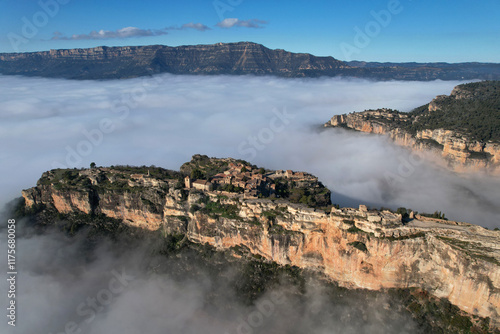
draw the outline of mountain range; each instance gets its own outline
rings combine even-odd
[[[464,80],[481,79],[496,80],[500,79],[500,63],[383,63],[354,61],[346,62],[330,57],[319,57],[305,53],[294,53],[279,49],[270,49],[262,45],[250,42],[220,43],[209,45],[193,45],[173,47],[161,45],[112,47],[103,46],[85,49],[68,49],[21,53],[0,53],[0,73],[6,75],[19,75],[86,80],[101,79],[119,79],[144,76],[161,73],[217,75],[271,75],[283,77],[347,77],[366,78],[378,80],[415,80],[420,81],[439,80]]]

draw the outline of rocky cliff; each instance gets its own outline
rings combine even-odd
[[[75,213],[106,216],[118,219],[125,224],[150,230],[160,230],[173,234],[183,233],[194,243],[207,243],[219,249],[231,250],[235,256],[249,254],[284,265],[288,264],[323,273],[344,287],[372,289],[420,287],[438,297],[444,297],[467,313],[483,317],[489,317],[498,325],[500,318],[500,233],[464,223],[432,219],[418,216],[404,221],[401,215],[388,211],[369,210],[365,207],[317,209],[276,198],[247,198],[242,194],[228,192],[193,189],[182,184],[182,175],[171,172],[110,168],[95,168],[88,170],[55,170],[44,173],[37,186],[23,191],[26,209],[33,211],[48,210],[60,213]]]
[[[482,78],[487,79],[500,79],[500,64],[488,64],[474,63],[452,64],[437,63],[433,64],[419,64],[415,63],[397,64],[346,63],[330,57],[319,57],[303,53],[293,53],[279,49],[273,50],[259,44],[248,42],[222,43],[210,45],[197,45],[172,47],[160,45],[144,46],[109,47],[104,46],[86,49],[53,50],[42,52],[18,53],[8,53],[0,54],[0,73],[7,75],[20,75],[65,78],[72,79],[113,79],[143,76],[159,73],[188,74],[236,74],[271,75],[291,77],[347,76],[388,80],[457,80]]]
[[[456,87],[449,96],[444,95],[438,96],[428,104],[408,113],[404,113],[389,109],[380,109],[333,116],[329,122],[325,123],[324,127],[341,127],[363,132],[388,135],[395,143],[408,147],[416,151],[428,151],[440,158],[435,160],[440,164],[458,172],[483,171],[496,175],[500,174],[500,143],[499,139],[500,107],[500,82],[484,82],[475,84],[461,85]]]
[[[274,75],[296,77],[327,75],[336,75],[338,69],[348,66],[332,57],[316,57],[309,54],[300,54],[287,52],[283,50],[272,50],[258,44],[246,42],[236,43],[171,47],[161,45],[121,47],[99,47],[87,49],[53,50],[43,52],[12,54],[0,54],[0,73],[7,74],[17,74],[50,77],[60,77],[74,79],[111,79],[144,76],[159,73],[188,74],[237,74]]]

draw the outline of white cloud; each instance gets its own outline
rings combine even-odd
[[[115,39],[134,38],[143,37],[160,36],[168,34],[168,30],[183,30],[192,29],[202,31],[211,30],[211,28],[201,23],[190,22],[182,25],[181,27],[175,26],[168,27],[161,29],[142,29],[135,27],[127,27],[112,31],[106,30],[92,31],[87,34],[74,34],[70,36],[66,36],[62,33],[58,31],[54,32],[53,35],[52,40],[94,40]]]
[[[181,29],[194,29],[199,31],[203,31],[210,30],[212,29],[205,25],[200,23],[196,23],[190,22],[191,23],[183,24],[181,27]]]
[[[259,137],[275,117],[274,108],[292,114],[294,118],[284,127],[275,122],[278,129],[250,162],[268,168],[301,170],[313,173],[333,191],[333,201],[342,205],[405,206],[420,211],[443,211],[451,218],[497,228],[500,211],[500,180],[480,175],[462,177],[424,162],[395,184],[385,183],[385,172],[397,174],[402,161],[411,161],[408,151],[393,144],[384,137],[334,129],[323,129],[319,126],[333,115],[367,108],[390,107],[405,111],[428,102],[437,94],[448,94],[458,82],[375,82],[334,78],[312,79],[289,79],[247,76],[178,76],[166,74],[155,77],[125,80],[85,81],[0,76],[0,151],[2,183],[0,190],[0,204],[20,195],[21,189],[31,187],[45,170],[51,169],[54,162],[66,163],[68,147],[75,149],[84,141],[96,142],[74,167],[88,166],[93,160],[99,165],[155,165],[176,170],[195,153],[221,157],[250,158],[238,149],[250,136]],[[164,258],[153,258],[150,253],[127,245],[121,252],[115,242],[111,251],[104,244],[91,255],[82,257],[83,243],[55,234],[16,238],[19,251],[16,258],[23,271],[19,278],[17,300],[24,310],[17,327],[21,333],[59,333],[70,321],[84,326],[84,333],[162,333],[166,332],[209,333],[238,332],[239,316],[248,317],[255,309],[234,302],[234,291],[216,280],[209,280],[203,275],[175,281],[164,272],[172,268],[199,268],[190,261],[189,266],[173,265]],[[324,298],[329,294],[308,285],[306,298],[299,305],[291,300],[279,307],[260,330],[270,332],[331,332],[333,328],[340,332],[415,333],[411,319],[392,320],[397,314],[396,307],[387,311],[378,304],[366,305],[368,320],[360,323],[340,321],[350,314],[359,314],[358,308]],[[77,310],[80,304],[109,286],[112,269],[122,270],[137,278],[88,324]],[[103,119],[111,120],[116,128],[99,138],[95,131]],[[310,308],[325,311],[316,318],[308,316]],[[224,309],[212,308],[206,301],[214,298]],[[0,332],[10,333],[7,321],[0,322]],[[148,275],[147,260],[154,266],[155,275]],[[0,291],[7,291],[7,280],[0,280]],[[129,114],[120,120],[125,105],[129,106]],[[0,240],[6,240],[5,229],[0,229]],[[27,230],[18,225],[19,233]]]
[[[236,18],[227,18],[222,21],[216,24],[217,27],[224,28],[240,27],[253,28],[263,28],[263,25],[267,24],[269,22],[265,21],[256,19],[244,20],[240,20]]]
[[[142,29],[135,27],[126,27],[114,31],[102,30],[96,31],[92,31],[88,34],[75,34],[69,37],[64,36],[59,32],[54,32],[53,40],[93,40],[108,39],[127,38],[142,37],[157,36],[166,35],[167,33],[166,29],[154,30],[156,29]]]

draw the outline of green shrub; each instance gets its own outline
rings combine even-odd
[[[355,226],[351,226],[348,230],[347,228],[347,232],[352,233],[365,232]]]
[[[428,111],[428,105],[421,106],[413,110],[410,114],[414,121],[397,124],[401,127],[414,134],[418,131],[426,129],[432,130],[441,128],[462,133],[471,139],[486,142],[490,140],[496,142],[500,141],[500,81],[482,81],[484,82],[471,83],[457,86],[463,91],[469,94],[469,98],[457,99],[453,97],[447,97],[439,102],[440,109],[436,111]],[[482,155],[477,158],[483,158],[488,156]],[[430,146],[436,143],[427,142]],[[414,118],[418,115],[418,119]]]
[[[279,213],[274,210],[270,210],[268,211],[264,211],[261,213],[261,217],[262,216],[273,222],[277,219],[275,218],[281,213]]]
[[[207,214],[213,218],[220,216],[229,219],[242,219],[239,215],[239,210],[236,205],[228,204],[222,204],[219,199],[217,202],[209,201],[207,202],[204,208],[203,207],[200,211]]]
[[[200,206],[196,204],[192,204],[189,210],[190,213],[193,214],[201,209],[201,207]]]

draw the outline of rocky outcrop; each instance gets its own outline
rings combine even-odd
[[[398,64],[369,66],[365,63],[346,63],[330,57],[317,57],[310,54],[289,52],[279,49],[273,50],[256,43],[242,42],[238,43],[220,43],[209,45],[198,45],[171,47],[162,45],[142,46],[109,47],[103,46],[86,49],[52,50],[43,52],[17,53],[8,53],[0,54],[0,73],[8,75],[20,75],[65,78],[70,79],[113,79],[137,77],[160,73],[187,74],[236,74],[271,75],[291,77],[348,76],[352,77],[373,78],[383,80],[457,80],[482,78],[487,79],[500,79],[500,64],[465,63],[461,64],[445,64],[441,63],[431,64]]]
[[[389,109],[369,110],[362,112],[333,116],[330,121],[324,124],[325,127],[341,127],[363,132],[387,135],[397,144],[408,147],[417,152],[432,152],[437,157],[434,161],[456,172],[476,172],[481,171],[496,175],[500,175],[500,144],[493,132],[498,130],[493,126],[485,127],[484,122],[498,122],[498,96],[495,92],[500,89],[498,82],[485,82],[456,86],[449,96],[443,95],[438,96],[427,105],[420,107],[409,113],[404,113]],[[495,140],[476,140],[470,132],[478,133],[483,128],[486,135],[495,136]],[[434,123],[439,121],[449,128],[437,128]],[[464,110],[475,118],[465,121]],[[462,123],[458,125],[450,123],[449,119],[456,119]],[[439,112],[438,118],[432,115]]]
[[[63,213],[101,214],[121,220],[126,224],[150,230],[162,229],[168,233],[184,233],[192,242],[209,244],[219,249],[230,250],[237,256],[247,253],[284,265],[288,264],[323,273],[345,287],[372,289],[420,287],[439,297],[444,297],[468,313],[489,318],[498,323],[500,318],[500,233],[469,224],[422,217],[403,222],[401,215],[388,211],[370,210],[366,207],[320,210],[278,199],[248,199],[242,195],[183,188],[178,179],[169,179],[110,169],[98,169],[67,172],[56,170],[45,173],[36,187],[22,191],[26,207],[36,207]]]
[[[405,146],[419,152],[432,152],[439,158],[434,161],[456,172],[476,172],[481,171],[496,175],[500,174],[500,144],[491,142],[487,143],[471,140],[453,131],[442,129],[417,131],[416,134],[412,134],[394,125],[394,120],[404,121],[410,118],[403,114],[394,113],[385,109],[333,116],[331,120],[325,124],[325,127],[342,127],[368,133],[387,135],[398,145]]]

